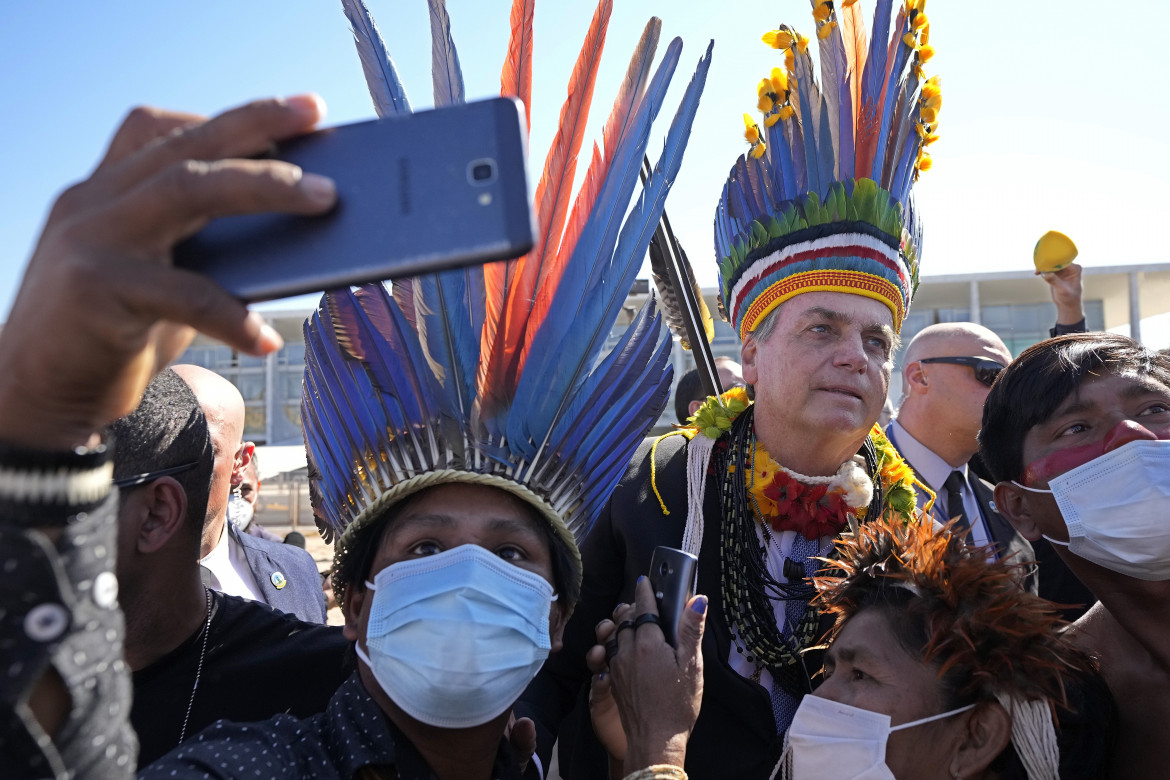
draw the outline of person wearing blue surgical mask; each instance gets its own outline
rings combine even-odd
[[[1069,632],[1082,647],[1097,656],[1119,708],[1121,724],[1114,777],[1162,776],[1170,759],[1170,475],[1170,358],[1124,336],[1104,332],[1061,336],[1030,347],[1000,375],[985,404],[980,451],[997,483],[995,497],[999,509],[1028,540],[1047,539],[1068,567],[1099,601]]]

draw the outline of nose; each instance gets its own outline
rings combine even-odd
[[[868,365],[863,336],[859,334],[854,334],[840,339],[835,358],[836,365],[856,370],[863,374]]]
[[[1120,422],[1107,433],[1103,441],[1103,452],[1110,452],[1123,446],[1133,441],[1146,440],[1157,440],[1157,436],[1139,423],[1128,419]]]

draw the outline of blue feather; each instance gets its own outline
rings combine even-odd
[[[881,96],[881,91],[885,83],[886,65],[888,56],[889,30],[892,18],[892,0],[878,0],[874,13],[870,47],[862,77],[861,101],[863,106],[867,105],[876,110]]]
[[[342,0],[343,10],[350,23],[370,94],[379,117],[412,113],[410,103],[393,62],[375,23],[363,0]]]
[[[833,148],[832,127],[829,112],[828,102],[822,97],[820,101],[820,114],[818,126],[819,131],[818,154],[818,166],[823,188],[818,194],[822,200],[826,198],[833,182],[837,180],[836,169],[836,155]]]
[[[451,34],[449,17],[445,8],[444,0],[428,0],[432,38],[432,76],[435,107],[464,103],[464,83],[457,53]]]
[[[479,361],[484,311],[483,271],[481,265],[466,269],[455,269],[416,278],[416,322],[421,345],[433,373],[444,391],[450,410],[460,419],[470,419],[476,391],[476,373]]]
[[[789,137],[789,144],[792,151],[793,170],[796,189],[793,197],[805,194],[810,190],[806,162],[803,132],[798,118],[794,116],[789,121],[783,122],[785,130]]]
[[[803,135],[803,147],[807,180],[806,191],[819,193],[831,183],[832,179],[824,182],[817,148],[818,142],[817,126],[820,117],[813,114],[819,95],[814,84],[810,57],[807,52],[803,54],[794,50],[796,76],[798,81],[797,88],[800,124]]]
[[[899,96],[896,86],[902,79],[902,75],[912,50],[899,37],[910,28],[907,23],[904,29],[897,31],[899,39],[896,45],[895,58],[885,88],[885,96],[873,167],[873,177],[882,187],[888,187],[891,182],[882,175],[887,148],[891,118]]]
[[[699,62],[669,129],[664,149],[640,198],[625,221],[601,285],[590,290],[578,315],[580,321],[613,324],[645,255],[664,208],[665,200],[679,169],[711,61],[713,40]],[[599,327],[591,333],[571,334],[556,350],[558,361],[557,371],[551,375],[553,387],[578,387],[585,367],[592,364],[603,344],[605,335]],[[525,428],[530,434],[551,430],[564,403],[547,394],[529,415],[534,424]],[[644,133],[639,145],[643,150],[647,140]],[[558,310],[555,298],[552,309]]]
[[[566,377],[580,377],[581,364],[591,359],[588,349],[599,331],[607,334],[613,320],[590,319],[581,314],[584,299],[599,297],[597,277],[608,267],[621,223],[638,176],[652,122],[659,109],[680,54],[682,43],[677,37],[669,46],[639,105],[621,146],[614,150],[613,162],[599,191],[594,208],[585,224],[570,260],[566,266],[544,326],[533,339],[529,359],[513,400],[514,407],[528,411],[530,419],[525,426],[519,414],[510,415],[507,437],[511,447],[519,447],[531,457],[550,429],[555,410],[548,409],[538,417],[533,410],[544,407],[552,399],[564,398],[573,382],[554,376],[553,363],[576,364],[576,368],[567,372]],[[574,322],[594,323],[594,332],[574,327]]]
[[[626,393],[636,376],[628,376],[631,367],[644,367],[654,345],[654,340],[648,338],[652,328],[659,328],[661,320],[656,311],[655,298],[651,295],[608,355],[604,358],[581,386],[581,390],[560,417],[549,439],[547,464],[562,460],[576,461],[577,454],[563,450],[576,450],[591,429],[596,429],[604,423],[598,418],[599,410],[612,410],[614,397]]]
[[[772,170],[777,203],[796,198],[800,194],[796,185],[792,151],[787,131],[784,126],[794,120],[780,120],[767,129],[767,140],[769,152],[772,159]]]

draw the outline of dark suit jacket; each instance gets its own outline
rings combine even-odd
[[[247,534],[240,534],[229,521],[228,528],[233,542],[240,545],[243,550],[250,569],[268,605],[280,611],[293,615],[306,622],[324,624],[326,619],[326,609],[321,578],[314,560],[306,551],[295,546],[267,540]],[[283,587],[276,587],[283,582]]]
[[[664,515],[650,485],[649,440],[640,447],[605,510],[583,543],[584,575],[582,597],[565,631],[564,648],[550,659],[515,707],[516,715],[532,717],[538,726],[538,752],[546,767],[559,730],[562,777],[589,780],[607,777],[605,755],[592,733],[587,708],[575,713],[577,729],[560,723],[576,704],[583,707],[590,677],[583,655],[595,642],[594,625],[609,616],[618,602],[632,602],[636,579],[647,572],[655,546],[680,547],[687,517],[686,488],[686,439],[676,436],[662,440],[657,448],[656,469],[658,489],[670,513]],[[701,710],[690,740],[685,769],[693,780],[768,778],[779,757],[783,743],[777,733],[768,690],[736,673],[730,666],[731,637],[720,585],[720,511],[715,481],[709,475],[704,504],[705,523],[698,567],[698,592],[710,597],[704,644],[704,695]],[[807,670],[816,671],[822,664],[816,652],[805,655]]]

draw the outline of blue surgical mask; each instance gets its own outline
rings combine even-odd
[[[360,643],[354,648],[387,695],[408,715],[426,724],[444,728],[466,728],[483,724],[508,710],[539,671],[550,651],[549,620],[550,603],[555,600],[553,589],[543,577],[510,564],[480,546],[468,544],[436,555],[391,565],[380,571],[367,587],[374,591],[363,650]]]

